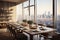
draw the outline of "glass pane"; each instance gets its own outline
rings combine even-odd
[[[30,0],[30,5],[34,5],[34,0]]]
[[[60,0],[57,0],[57,29],[60,34]]]
[[[33,6],[31,7],[30,8],[30,19],[34,21],[34,6]]]
[[[29,1],[25,1],[27,2],[24,2],[23,6],[24,4],[24,8],[25,7],[29,6]]]
[[[29,17],[29,13],[28,8],[25,8],[24,11],[24,19],[27,19],[28,21]]]
[[[21,22],[22,18],[22,4],[20,4],[16,6],[16,20],[17,22]]]
[[[52,17],[53,13],[53,8],[52,4],[53,6],[52,0],[37,0],[37,23],[40,24],[53,25],[53,15]]]

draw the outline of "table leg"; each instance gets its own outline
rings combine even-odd
[[[30,40],[33,40],[33,35],[30,35]]]

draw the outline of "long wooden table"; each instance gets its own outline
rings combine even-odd
[[[43,30],[40,29],[41,26],[38,26],[37,29],[29,29],[29,27],[24,27],[20,25],[12,24],[10,25],[13,25],[17,28],[23,30],[23,32],[24,32],[30,35],[30,40],[33,40],[33,36],[35,35],[39,35],[43,33],[49,33],[55,31],[55,29],[51,28],[45,26],[45,28],[43,25]],[[21,29],[21,27],[22,27],[22,28]]]
[[[55,29],[47,27],[43,27],[43,29],[38,28],[40,27],[42,26],[37,26],[39,27],[36,29],[30,29],[24,30],[22,31],[30,35],[30,40],[33,40],[33,36],[35,35],[39,35],[45,33],[49,33],[55,31]]]

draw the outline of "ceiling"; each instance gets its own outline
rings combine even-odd
[[[8,2],[12,2],[21,3],[25,1],[28,1],[26,0],[0,0],[1,1]]]

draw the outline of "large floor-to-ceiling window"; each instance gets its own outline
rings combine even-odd
[[[42,24],[51,25],[52,27],[53,23],[53,0],[37,0],[37,22],[38,24]]]
[[[23,20],[23,19],[26,19],[26,20],[31,20],[37,23],[37,24],[45,24],[45,25],[50,25],[50,26],[53,26],[53,21],[54,23],[57,23],[57,26],[56,26],[59,32],[60,29],[59,28],[60,27],[60,9],[59,9],[60,6],[59,4],[60,4],[60,0],[57,0],[55,3],[53,0],[29,0],[22,3],[21,4],[17,5],[17,10],[16,11],[18,12],[16,14],[17,14],[17,17],[16,18],[18,22]],[[53,11],[53,2],[54,2],[54,5],[55,5],[54,7],[55,7]],[[56,19],[54,19],[56,16],[57,20]],[[57,5],[56,5],[56,2],[57,2]],[[55,7],[55,6],[57,6]],[[56,7],[58,7],[56,8]],[[55,14],[53,15],[53,14]],[[56,13],[57,12],[57,13]],[[55,21],[54,20],[55,20]]]
[[[17,16],[18,20],[22,19],[19,16],[23,16],[23,19],[26,19],[26,20],[31,20],[37,23],[37,24],[46,24],[46,25],[53,25],[53,0],[29,0],[21,4],[21,3],[19,7],[17,7],[17,9],[20,9],[17,11],[18,14],[18,16]],[[22,10],[22,7],[23,7],[23,10]],[[23,5],[23,6],[22,6]],[[21,7],[20,6],[21,6]],[[20,10],[20,11],[19,10]],[[21,10],[22,10],[22,11]],[[19,11],[19,12],[18,11]],[[20,19],[19,18],[20,18]]]
[[[26,1],[18,5],[17,4],[16,16],[17,22],[21,22],[23,19],[30,20],[31,20],[37,23],[38,24],[43,24],[53,26],[54,25],[57,29],[58,32],[60,32],[60,8],[58,7],[60,7],[59,3],[60,5],[60,0],[30,0]],[[53,3],[54,1],[54,5]],[[53,8],[54,8],[54,9],[53,10]]]

